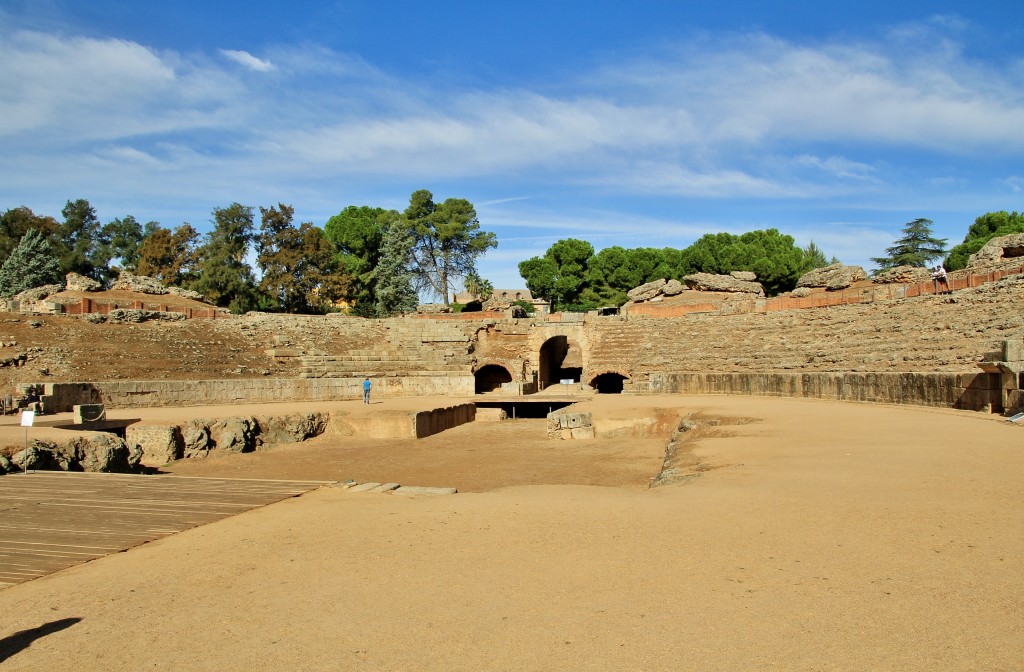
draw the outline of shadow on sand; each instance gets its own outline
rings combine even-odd
[[[56,620],[37,627],[21,631],[0,639],[0,664],[19,652],[29,647],[37,640],[70,627],[80,622],[82,618],[75,617]]]

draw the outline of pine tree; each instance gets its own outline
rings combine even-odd
[[[52,252],[46,237],[38,229],[30,229],[23,237],[7,259],[0,268],[0,296],[10,297],[24,290],[49,284],[61,283],[62,273],[60,264]]]
[[[228,308],[234,313],[239,314],[255,308],[257,304],[257,290],[253,272],[246,260],[254,235],[254,228],[252,207],[234,203],[226,208],[215,208],[213,212],[215,227],[207,236],[205,244],[196,252],[200,260],[198,267],[198,277],[191,288],[199,292],[215,305]]]
[[[413,285],[413,274],[410,268],[414,239],[410,231],[400,223],[392,222],[385,232],[381,247],[381,255],[376,271],[376,295],[375,312],[378,317],[386,317],[415,311],[418,301],[418,297]]]
[[[895,241],[893,246],[886,249],[886,257],[874,258],[870,260],[879,265],[878,271],[901,266],[927,267],[930,261],[943,257],[945,253],[945,244],[947,239],[937,239],[932,234],[931,228],[932,220],[920,218],[906,224],[903,229],[903,237]]]

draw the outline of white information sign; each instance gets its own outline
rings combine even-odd
[[[35,411],[22,411],[20,425],[24,427],[29,427],[33,426],[34,421]]]

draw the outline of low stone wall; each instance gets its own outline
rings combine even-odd
[[[330,431],[337,435],[376,439],[412,439],[423,438],[475,420],[476,410],[475,404],[467,403],[421,411],[376,411],[369,414],[354,415],[342,412],[332,413]]]
[[[330,401],[362,398],[362,378],[314,379],[287,379],[264,378],[256,379],[182,381],[117,381],[45,384],[47,412],[68,412],[78,404],[102,404],[107,408],[134,408],[172,406],[190,406],[303,401]],[[460,376],[419,376],[374,378],[373,398],[421,396],[469,396],[475,393],[475,379],[470,375]]]
[[[212,453],[238,453],[259,450],[266,446],[300,442],[322,434],[327,430],[331,418],[327,414],[312,412],[273,416],[240,416],[220,418],[196,418],[182,424],[168,425],[129,425],[126,429],[126,445],[142,454],[142,464],[148,467],[155,467],[183,458],[203,458]]]
[[[1003,397],[1000,376],[993,374],[981,373],[778,373],[651,373],[646,389],[636,391],[654,394],[716,394],[796,397],[897,404],[910,404],[980,411],[1003,412]]]

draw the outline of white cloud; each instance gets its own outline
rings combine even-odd
[[[0,86],[6,93],[0,101],[0,115],[6,122],[0,126],[0,137],[27,136],[31,143],[61,145],[69,141],[107,140],[221,126],[234,115],[222,116],[237,88],[217,71],[194,66],[174,54],[163,55],[136,43],[117,39],[67,38],[21,30],[0,41]]]
[[[864,196],[915,184],[917,203],[928,200],[919,191],[964,183],[958,164],[1018,156],[1024,148],[1024,67],[973,63],[950,38],[931,39],[940,21],[891,32],[892,41],[795,43],[760,34],[716,35],[584,74],[572,81],[542,81],[531,87],[433,85],[429,77],[406,79],[320,46],[278,46],[261,59],[245,51],[223,50],[209,54],[160,51],[131,41],[0,30],[0,144],[8,169],[0,168],[0,183],[21,202],[45,180],[82,195],[140,193],[172,202],[185,192],[204,209],[254,194],[253,203],[298,194],[325,210],[347,196],[338,190],[399,183],[416,187],[444,180],[461,185],[481,180],[505,184],[517,194],[547,190],[586,191],[588,195],[728,201],[732,199],[820,201],[836,194]],[[571,216],[532,216],[509,225],[605,236],[672,226],[693,230],[698,225],[578,211]],[[945,159],[937,181],[921,165],[935,156]],[[1020,177],[999,181],[1002,192],[1022,189]],[[276,76],[252,76],[251,70]]]
[[[262,60],[245,51],[222,49],[219,52],[228,59],[254,71],[261,72],[269,72],[275,69],[273,64],[268,60]]]
[[[842,178],[850,178],[856,180],[870,180],[876,168],[864,163],[853,161],[840,156],[830,156],[823,159],[817,156],[801,155],[794,158],[794,165],[815,169]]]
[[[1013,193],[1018,194],[1024,192],[1024,176],[1013,175],[1006,178],[1002,181]]]

